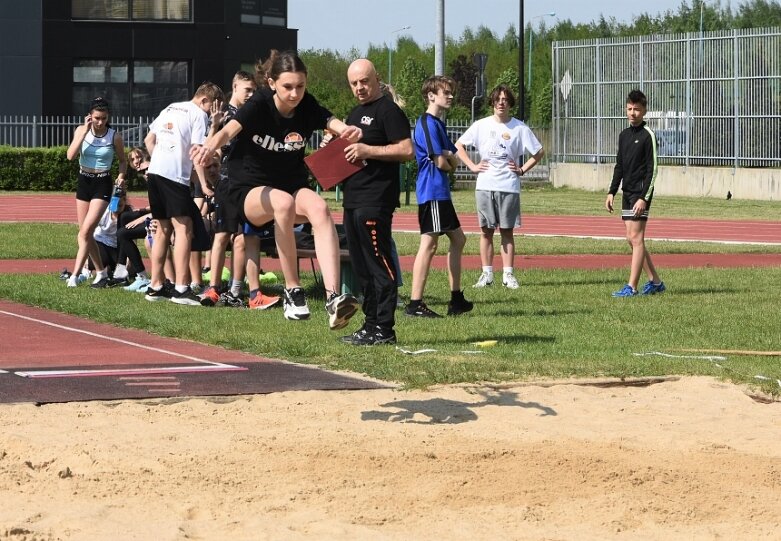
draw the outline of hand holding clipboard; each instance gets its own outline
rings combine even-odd
[[[366,162],[362,160],[351,162],[346,159],[344,151],[346,147],[353,143],[349,140],[342,138],[336,138],[323,147],[303,159],[322,189],[327,190],[338,184],[366,166]]]

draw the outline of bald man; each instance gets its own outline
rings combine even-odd
[[[391,235],[393,213],[400,204],[400,186],[399,163],[413,159],[414,155],[409,120],[401,109],[381,92],[379,77],[374,66],[368,59],[358,59],[348,67],[347,78],[353,93],[359,103],[350,113],[346,123],[360,128],[363,133],[361,141],[345,148],[345,157],[351,161],[365,161],[367,165],[346,180],[343,186],[344,225],[353,266],[362,288],[364,299],[362,306],[365,317],[363,326],[351,335],[342,338],[345,343],[356,345],[396,344],[395,313],[397,305],[396,271],[392,260]]]

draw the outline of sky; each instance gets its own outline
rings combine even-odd
[[[345,54],[353,48],[365,54],[370,44],[378,45],[391,44],[400,36],[411,37],[421,46],[434,43],[436,36],[436,12],[439,0],[288,0],[288,28],[298,29],[298,49],[329,49]],[[593,3],[587,0],[548,0],[544,2],[525,2],[524,9],[525,21],[537,26],[542,20],[549,26],[558,19],[571,21],[576,24],[598,20],[600,13],[622,22],[630,22],[634,16],[644,13],[655,15],[669,10],[677,11],[683,0],[660,0],[645,3],[622,0],[598,0]],[[445,0],[445,34],[458,38],[467,26],[475,30],[482,25],[492,29],[498,37],[502,37],[511,24],[518,26],[519,2],[507,0],[489,0],[487,4],[472,0]],[[407,25],[412,28],[399,31]]]

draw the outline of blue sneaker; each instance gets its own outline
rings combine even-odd
[[[612,297],[630,297],[638,295],[638,291],[634,289],[627,283],[623,288],[619,290],[612,293]]]
[[[653,283],[650,279],[644,286],[641,293],[643,295],[651,295],[659,293],[663,293],[666,289],[665,283],[661,281],[657,284]]]

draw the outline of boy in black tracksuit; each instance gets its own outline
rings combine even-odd
[[[622,202],[622,216],[626,229],[626,238],[632,249],[632,257],[629,281],[623,288],[613,293],[613,297],[631,297],[638,294],[637,288],[641,272],[644,267],[650,279],[643,287],[641,294],[646,295],[665,292],[666,287],[660,279],[645,245],[644,236],[657,173],[657,150],[655,134],[646,124],[643,119],[647,110],[647,97],[639,90],[632,90],[626,99],[626,115],[631,125],[619,134],[617,158],[612,181],[605,203],[607,211],[613,213],[613,199],[621,185],[623,193]]]

